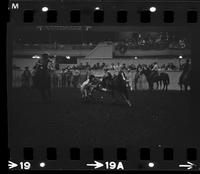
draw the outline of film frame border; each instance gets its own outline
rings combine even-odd
[[[130,25],[130,24],[129,23],[129,25]],[[197,23],[197,25],[198,25],[198,24]],[[194,25],[194,27],[195,27],[195,26]]]

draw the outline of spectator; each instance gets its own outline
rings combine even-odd
[[[72,73],[68,67],[67,69],[66,76],[67,86],[70,87],[72,78]]]
[[[26,66],[24,71],[22,75],[22,87],[29,88],[30,86],[31,77],[32,77],[31,73],[28,66]]]
[[[75,70],[74,69],[73,74],[72,84],[74,88],[78,88],[77,87],[79,81],[80,75],[80,71],[79,70]]]
[[[66,87],[66,73],[64,68],[63,68],[61,73],[61,77],[62,83],[61,82],[62,88],[64,88]]]

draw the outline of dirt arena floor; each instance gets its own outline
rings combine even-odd
[[[41,100],[38,92],[31,89],[26,89],[15,88],[12,93],[13,105],[9,111],[8,121],[9,135],[9,146],[50,146],[61,146],[64,144],[70,144],[74,146],[83,145],[123,145],[156,144],[175,144],[180,145],[183,143],[192,142],[197,133],[195,131],[195,127],[191,126],[195,123],[192,117],[191,97],[190,92],[186,93],[182,93],[179,91],[170,91],[166,92],[158,91],[145,91],[131,92],[130,96],[133,106],[129,108],[119,95],[118,100],[115,104],[109,95],[99,93],[95,95],[96,100],[92,100],[86,103],[81,100],[79,90],[74,88],[54,89],[54,101],[50,102],[45,102]]]
[[[170,91],[166,92],[158,91],[139,91],[130,93],[130,97],[134,107],[128,107],[122,99],[118,95],[118,101],[113,103],[111,97],[105,94],[98,93],[95,95],[96,101],[92,100],[86,103],[80,100],[80,90],[72,88],[54,89],[54,101],[50,102],[46,102],[42,101],[38,92],[31,89],[14,88],[12,94],[12,106],[9,110],[8,123],[8,145],[11,150],[11,160],[17,161],[21,161],[22,157],[22,151],[23,147],[33,147],[37,156],[34,164],[36,169],[38,169],[38,164],[37,160],[45,160],[45,149],[49,147],[54,147],[60,150],[58,153],[59,157],[58,161],[50,164],[48,169],[53,168],[67,168],[75,169],[79,168],[86,169],[87,167],[84,162],[75,162],[69,160],[69,152],[65,150],[73,147],[77,147],[81,149],[89,149],[81,152],[81,160],[91,162],[92,156],[92,147],[101,147],[105,149],[105,153],[110,154],[105,157],[106,160],[112,160],[116,159],[114,148],[121,147],[129,148],[129,153],[134,155],[128,157],[129,161],[126,162],[126,169],[139,168],[148,164],[138,162],[139,155],[137,150],[142,147],[149,147],[153,149],[152,153],[155,153],[151,159],[157,158],[161,159],[163,147],[171,147],[176,150],[174,165],[164,162],[159,167],[168,169],[171,168],[177,169],[178,164],[186,160],[185,149],[189,147],[199,147],[199,128],[198,115],[194,114],[191,95],[191,92],[183,93],[179,91]],[[158,153],[158,158],[155,154]]]

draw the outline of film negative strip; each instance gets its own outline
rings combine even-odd
[[[100,170],[105,171],[156,170],[200,171],[199,104],[199,59],[200,51],[199,47],[200,35],[200,1],[142,1],[72,0],[48,0],[44,1],[18,0],[11,0],[8,5],[7,26],[7,94],[8,146],[8,171],[45,170],[89,170],[93,171]]]

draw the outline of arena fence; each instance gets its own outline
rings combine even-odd
[[[68,78],[67,76],[64,77],[61,71],[55,71],[55,72],[51,74],[51,82],[52,88],[61,88],[74,87],[78,87],[78,84],[82,83],[85,79],[86,81],[86,70],[81,70],[79,76],[76,76],[72,74],[72,76]],[[180,88],[178,84],[179,78],[181,74],[181,72],[179,71],[166,71],[169,75],[170,79],[170,83],[168,87],[169,90],[180,90]],[[13,70],[12,77],[12,87],[16,88],[23,87],[22,75],[23,71],[21,70]],[[145,77],[142,77],[138,82],[137,86],[139,90],[144,90],[148,89],[148,85],[146,80]],[[134,80],[136,72],[137,71],[133,70],[128,73],[127,71],[125,72],[128,78],[132,81],[134,87]],[[98,77],[102,77],[104,75],[104,71],[102,70],[93,70],[92,73],[93,74]],[[111,74],[117,74],[117,71],[115,70],[110,70]],[[30,86],[32,86],[33,82],[32,83],[32,78],[30,78]],[[70,85],[68,85],[68,80],[70,83]]]

